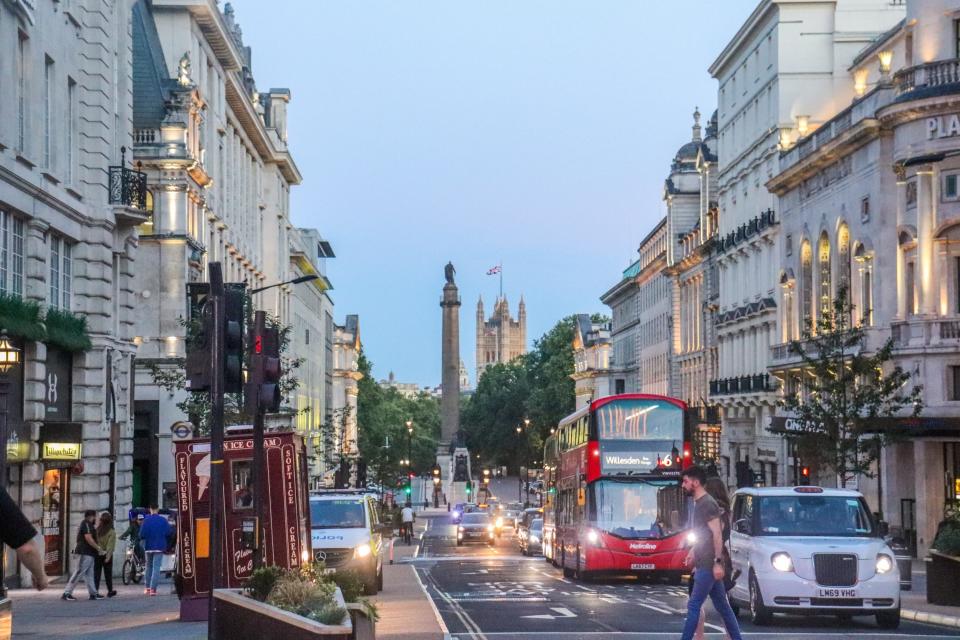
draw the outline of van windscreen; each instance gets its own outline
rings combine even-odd
[[[341,500],[323,500],[310,502],[311,516],[311,527],[316,528],[361,528],[366,526],[364,514],[364,506],[362,502],[357,500],[345,499]]]

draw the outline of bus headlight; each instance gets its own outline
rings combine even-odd
[[[894,567],[893,559],[888,554],[878,554],[875,567],[878,574],[884,574],[890,572]]]
[[[371,548],[369,544],[365,543],[355,548],[355,557],[360,558],[364,558],[370,555],[371,552]]]
[[[773,567],[778,571],[785,572],[789,572],[793,571],[793,566],[791,557],[785,552],[779,552],[771,555],[771,562]]]
[[[600,546],[600,536],[596,530],[591,529],[587,533],[587,538],[589,543],[595,546]]]
[[[697,536],[695,532],[691,531],[687,533],[685,538],[686,544],[691,547],[695,545],[697,541]]]

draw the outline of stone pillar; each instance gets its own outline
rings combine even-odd
[[[938,299],[939,285],[937,281],[934,238],[936,207],[934,186],[933,182],[934,172],[929,169],[917,172],[917,223],[918,257],[918,273],[920,288],[920,315],[935,315],[939,308]]]
[[[942,443],[918,438],[913,443],[914,460],[912,468],[925,471],[914,475],[916,507],[917,551],[919,557],[924,557],[933,541],[939,521],[943,518],[943,510],[945,499],[943,481],[943,464]]]
[[[440,305],[442,309],[442,363],[441,430],[441,450],[445,453],[449,444],[454,441],[459,430],[459,404],[460,400],[459,375],[460,354],[459,349],[459,314],[460,300],[457,286],[452,282],[448,282],[443,289],[443,295]]]
[[[896,264],[897,290],[897,310],[896,314],[898,318],[903,319],[907,317],[907,298],[906,273],[904,252],[900,245],[899,231],[898,233],[897,242],[898,243]],[[905,193],[906,183],[902,176],[898,175],[896,186],[896,195],[895,199],[896,207],[896,222],[898,230],[904,223]]]

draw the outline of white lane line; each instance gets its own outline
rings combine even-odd
[[[434,588],[438,594],[450,607],[453,612],[459,619],[471,637],[475,637],[481,640],[486,640],[486,637],[481,630],[479,626],[460,605],[445,592],[438,587],[434,580]]]
[[[596,590],[583,586],[584,585],[575,584],[574,586],[584,591],[587,591],[592,593],[596,593]]]
[[[434,614],[443,633],[448,634],[450,633],[433,599],[430,595],[423,582],[422,581],[416,568],[412,567],[413,572],[420,587],[426,596],[434,613]]]
[[[639,605],[646,608],[662,613],[667,614],[672,614],[673,612],[662,608],[651,605],[646,603],[640,602]]]

